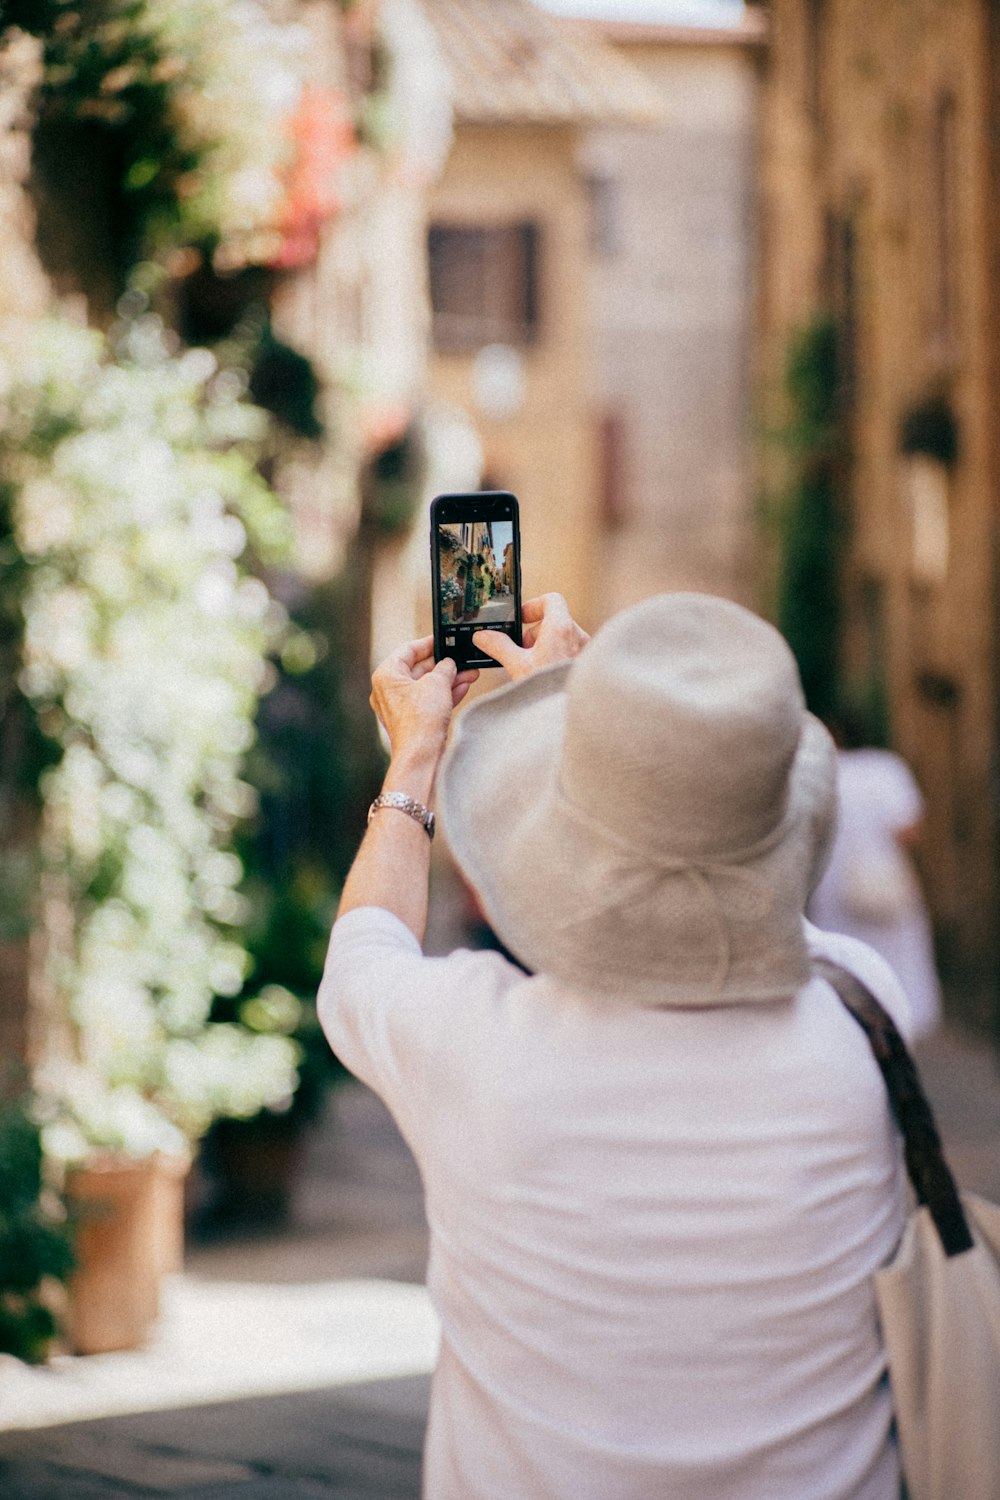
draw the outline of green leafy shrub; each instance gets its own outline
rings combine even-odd
[[[44,1181],[41,1132],[29,1097],[0,1098],[0,1350],[31,1362],[43,1361],[59,1328],[48,1291],[53,1284],[64,1283],[73,1266],[72,1242],[64,1204],[54,1189]]]
[[[55,132],[53,158],[58,162],[60,147],[86,134],[88,155],[108,169],[88,175],[87,193],[93,195],[103,175],[112,188],[111,208],[123,270],[142,257],[176,245],[220,246],[238,262],[266,259],[275,251],[275,217],[283,197],[290,144],[285,126],[301,89],[308,43],[304,29],[273,18],[258,0],[7,0],[0,10],[0,41],[6,27],[17,27],[40,39],[44,51],[38,125],[43,132]]]
[[[833,321],[820,319],[799,332],[790,345],[785,381],[790,418],[780,438],[788,456],[791,478],[777,512],[781,553],[776,620],[796,656],[808,705],[819,717],[829,717],[839,697],[839,641],[841,617],[841,560],[845,526],[841,494],[841,480],[846,451],[841,422],[837,332]]]

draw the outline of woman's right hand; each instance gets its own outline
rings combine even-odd
[[[403,755],[427,756],[435,764],[443,751],[453,710],[466,694],[479,674],[475,669],[457,672],[454,661],[446,659],[434,663],[432,635],[411,642],[385,659],[373,674],[370,702],[388,737],[393,758]]]
[[[565,599],[559,593],[548,593],[525,602],[522,608],[522,646],[518,646],[506,633],[499,631],[478,631],[471,637],[475,646],[506,669],[510,677],[515,680],[525,677],[542,667],[572,659],[580,652],[589,640],[587,633],[572,619]]]

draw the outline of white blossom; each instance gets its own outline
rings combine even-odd
[[[254,810],[255,792],[240,776],[268,658],[288,618],[243,561],[248,545],[265,530],[269,546],[287,525],[253,466],[226,449],[260,417],[238,401],[243,387],[220,383],[213,358],[198,351],[172,358],[157,320],[145,317],[133,327],[122,362],[111,360],[97,335],[59,322],[33,324],[30,338],[9,324],[0,326],[0,357],[8,376],[0,401],[0,470],[12,493],[14,540],[29,566],[18,574],[24,633],[19,687],[58,736],[59,756],[40,781],[44,856],[74,912],[71,942],[54,950],[50,980],[79,1033],[79,1061],[46,1069],[46,1086],[61,1106],[46,1127],[45,1149],[66,1160],[96,1146],[142,1154],[182,1149],[220,1113],[246,1114],[287,1102],[296,1084],[297,1047],[288,1037],[208,1020],[214,997],[240,994],[250,963],[237,929],[246,916],[241,862],[229,846],[235,822]],[[267,41],[270,24],[259,6],[246,5],[245,18]],[[48,451],[30,435],[61,429]],[[208,0],[217,16],[233,12],[231,0]]]

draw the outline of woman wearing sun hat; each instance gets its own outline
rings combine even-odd
[[[556,595],[525,605],[525,648],[485,631],[476,642],[505,665],[513,680],[465,710],[444,753],[453,711],[471,682],[418,640],[375,672],[372,701],[392,743],[391,767],[340,905],[319,1004],[334,1051],[389,1104],[422,1169],[431,1239],[428,1283],[443,1326],[425,1454],[425,1497],[440,1500],[896,1500],[900,1477],[870,1276],[898,1243],[905,1211],[904,1176],[884,1088],[865,1038],[824,980],[810,975],[811,953],[843,962],[871,987],[905,1027],[905,1003],[888,969],[863,945],[810,930],[802,916],[832,837],[835,761],[828,734],[805,710],[794,661],[780,635],[753,614],[723,599],[682,593],[649,600],[614,618],[588,642]],[[453,855],[516,964],[497,953],[459,951],[441,959],[422,956],[434,789]]]

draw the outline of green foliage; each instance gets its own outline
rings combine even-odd
[[[291,1037],[298,1050],[298,1082],[292,1101],[282,1101],[298,1121],[310,1121],[319,1117],[329,1086],[343,1073],[321,1029],[314,998],[322,975],[330,929],[335,914],[336,891],[326,870],[293,856],[282,879],[269,878],[258,855],[257,869],[252,868],[246,889],[250,912],[245,934],[251,963],[247,985],[238,998],[218,997],[212,1016],[219,1020],[235,1019],[259,1034]]]
[[[73,1266],[72,1239],[63,1201],[44,1180],[41,1131],[30,1098],[0,1098],[0,1351],[34,1362],[45,1358],[58,1326],[46,1293],[48,1284],[64,1282]]]
[[[840,617],[840,594],[837,564],[840,529],[837,493],[828,475],[816,473],[801,477],[785,523],[782,586],[779,601],[778,624],[796,656],[809,709],[825,719],[831,713],[838,695],[838,648]]]
[[[287,517],[253,466],[264,417],[238,399],[205,350],[170,356],[157,321],[146,316],[123,329],[116,348],[90,332],[56,322],[6,329],[7,388],[0,394],[0,483],[8,542],[0,558],[0,593],[17,602],[23,633],[19,671],[9,659],[0,695],[33,716],[48,742],[50,765],[35,767],[46,891],[72,915],[71,933],[53,948],[50,978],[79,1033],[79,1063],[48,1063],[42,1081],[63,1102],[63,1115],[45,1128],[46,1148],[68,1159],[96,1145],[142,1153],[183,1149],[219,1114],[249,1115],[294,1091],[298,1050],[291,1038],[209,1019],[217,996],[242,993],[251,962],[240,931],[246,912],[242,864],[232,845],[237,829],[256,804],[241,767],[253,741],[256,709],[286,617],[249,565],[254,556],[276,562],[288,541]]]
[[[832,322],[823,318],[800,332],[791,344],[785,375],[790,419],[781,437],[789,457],[791,480],[778,512],[781,553],[777,622],[796,656],[808,705],[816,715],[829,718],[837,702],[839,688],[840,564],[844,525],[841,497],[841,468],[845,454],[840,417],[836,326]]]
[[[384,761],[374,736],[366,692],[359,723],[352,712],[354,682],[348,666],[356,654],[349,637],[358,624],[355,570],[348,568],[339,584],[313,589],[300,600],[293,619],[297,628],[280,654],[277,681],[258,714],[258,739],[245,770],[259,792],[259,813],[240,833],[238,848],[247,877],[241,889],[248,905],[243,931],[249,957],[246,985],[237,996],[217,996],[212,1015],[216,1021],[239,1021],[257,1031],[290,1036],[298,1048],[298,1086],[293,1097],[249,1123],[260,1127],[295,1126],[318,1117],[329,1087],[344,1075],[319,1026],[315,1003],[340,888],[356,849],[366,808],[384,774]]]
[[[10,831],[16,797],[35,801],[43,843],[42,869],[18,853],[0,877],[0,933],[23,938],[41,908],[58,907],[72,931],[53,950],[50,979],[80,1033],[80,1066],[48,1066],[45,1081],[65,1107],[45,1131],[49,1150],[73,1158],[94,1144],[135,1152],[180,1148],[218,1115],[251,1116],[262,1108],[309,1105],[312,1078],[331,1065],[310,1003],[340,871],[356,838],[341,813],[358,800],[349,731],[339,757],[331,752],[341,720],[340,668],[316,659],[323,632],[294,632],[253,569],[280,559],[288,527],[256,467],[265,417],[237,399],[248,387],[255,404],[299,436],[321,438],[314,367],[272,336],[264,313],[258,341],[218,369],[203,348],[178,356],[179,340],[148,315],[148,292],[189,343],[209,335],[185,326],[181,302],[201,295],[210,312],[265,304],[287,235],[289,203],[320,222],[339,201],[324,179],[316,201],[291,192],[303,152],[303,80],[311,70],[306,31],[265,0],[0,0],[0,46],[13,26],[40,40],[43,66],[33,144],[40,252],[67,255],[66,275],[84,287],[85,261],[115,273],[90,281],[97,319],[120,291],[136,319],[117,347],[59,324],[0,334],[0,836]],[[278,726],[283,763],[269,769],[254,744],[257,698],[275,671],[266,654],[281,657],[280,687],[297,677],[309,702],[309,733]],[[288,858],[261,861],[239,833],[264,800],[277,828],[288,811],[311,829]],[[390,475],[379,493],[381,524],[395,528],[408,518],[414,491]],[[290,957],[296,922],[309,928],[307,972]],[[255,1002],[285,989],[298,1006],[292,1028],[282,1007]],[[385,90],[385,57],[373,49],[371,91]],[[230,338],[237,315],[210,336]]]
[[[275,337],[268,320],[253,351],[248,390],[257,405],[271,412],[292,432],[305,438],[318,439],[323,435],[324,428],[316,413],[316,406],[320,393],[320,384],[313,364],[307,357]]]
[[[13,25],[41,39],[44,51],[40,115],[41,130],[88,132],[88,149],[95,162],[106,161],[116,197],[111,211],[123,269],[141,257],[174,245],[224,244],[246,260],[274,249],[273,223],[289,148],[284,124],[297,99],[307,42],[302,29],[273,21],[260,0],[6,0],[0,15],[0,32]]]
[[[347,567],[338,583],[314,588],[301,598],[292,617],[297,630],[279,656],[277,681],[258,713],[258,739],[245,770],[259,791],[259,811],[240,833],[238,848],[247,875],[242,890],[248,904],[244,932],[250,962],[245,987],[237,996],[216,999],[213,1018],[237,1019],[260,1030],[286,1030],[299,1047],[299,1084],[288,1113],[297,1121],[316,1117],[329,1086],[343,1073],[319,1027],[314,1000],[322,972],[339,892],[363,828],[363,815],[385,772],[367,699],[368,675],[353,665],[360,655],[354,633],[360,624],[358,568]],[[277,1007],[257,1005],[255,997],[265,994],[278,1001]]]
[[[421,481],[422,459],[418,443],[411,429],[377,456],[371,465],[363,483],[363,523],[383,536],[399,535],[409,530],[421,500]]]
[[[900,451],[909,454],[923,454],[951,468],[957,462],[959,454],[959,437],[958,424],[950,401],[945,394],[936,393],[916,403],[905,412],[900,425]]]
[[[786,369],[785,386],[791,409],[790,435],[810,453],[827,452],[836,444],[839,382],[837,330],[833,321],[822,317],[803,329],[791,341]]]

